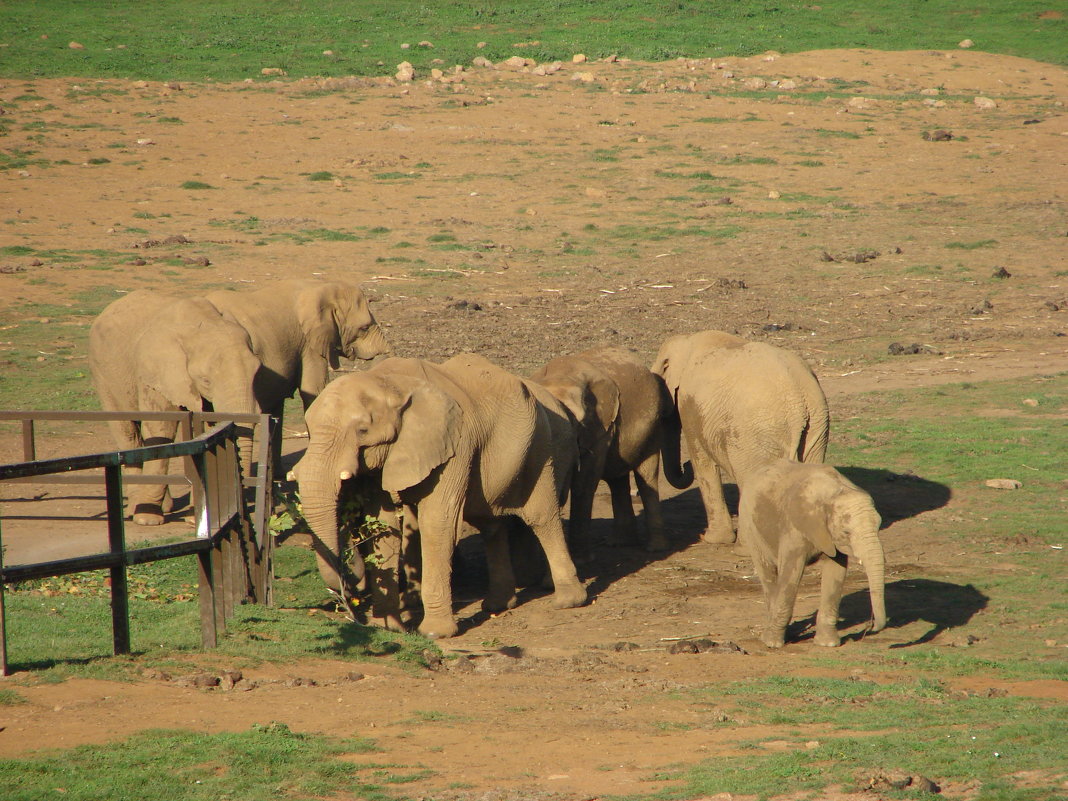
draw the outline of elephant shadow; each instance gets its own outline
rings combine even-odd
[[[894,522],[913,517],[945,506],[953,496],[950,487],[921,477],[909,471],[898,473],[889,470],[850,466],[836,468],[847,478],[870,494],[883,520],[883,528]]]
[[[966,625],[973,617],[987,607],[990,598],[970,584],[963,585],[923,578],[897,580],[885,585],[886,605],[889,616],[886,630],[899,629],[914,623],[923,622],[930,624],[930,629],[911,641],[889,644],[890,649],[910,647],[930,642],[945,631]],[[861,625],[870,619],[871,609],[867,588],[843,596],[839,611],[840,627],[844,629]],[[786,636],[796,641],[814,637],[815,618],[814,614],[792,622]],[[859,640],[866,636],[865,630],[843,634],[842,641]]]

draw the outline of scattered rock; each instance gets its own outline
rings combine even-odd
[[[479,55],[472,59],[472,65],[479,67],[493,67],[493,62],[483,56]]]
[[[636,643],[624,641],[620,641],[610,645],[610,650],[617,652],[622,652],[639,650],[640,646]]]
[[[280,68],[264,67],[266,68],[261,69],[261,75],[269,77],[276,76],[283,76],[287,75],[286,71]]]
[[[949,131],[942,129],[937,129],[932,132],[925,131],[922,136],[923,139],[929,141],[949,141],[954,138],[953,134]]]
[[[364,674],[356,671],[353,671],[346,674],[345,679],[348,681],[357,682],[362,680],[366,677]]]
[[[479,302],[464,300],[463,299],[448,304],[447,308],[466,311],[483,311],[484,307]]]
[[[587,59],[586,55],[580,53],[573,55],[572,59],[572,63],[578,64],[582,63],[586,63]]]
[[[450,672],[465,673],[474,673],[476,668],[474,661],[470,656],[462,655],[449,664],[449,668]]]
[[[1012,274],[1008,270],[1002,266],[998,266],[992,274],[993,278],[1001,279],[1005,279],[1010,278]]]
[[[524,57],[516,55],[518,56],[513,56],[501,62],[500,65],[513,68],[521,68],[533,65],[534,62],[532,62]]]
[[[689,640],[682,640],[672,643],[668,648],[668,653],[672,654],[691,653],[739,653],[746,654],[747,652],[735,643],[728,641],[721,643],[705,638],[700,638]]]
[[[413,65],[405,60],[398,65],[395,76],[397,80],[404,82],[411,82],[415,77],[415,71]]]
[[[766,324],[762,327],[762,331],[769,332],[790,331],[799,330],[799,326],[793,323],[789,322],[784,324],[772,323]]]
[[[67,48],[74,50],[84,50],[86,47],[82,44],[75,41],[70,41]]]
[[[220,683],[220,677],[205,673],[203,674],[199,674],[191,678],[192,685],[195,687],[204,689],[217,687]]]
[[[916,343],[909,345],[904,345],[895,342],[888,345],[888,355],[895,355],[935,354],[937,352],[929,346]]]
[[[1063,299],[1065,300],[1055,301],[1048,300],[1043,304],[1046,309],[1054,312],[1068,309],[1068,299]]]
[[[748,289],[748,284],[743,280],[723,277],[719,277],[714,284],[718,287],[731,290],[738,289],[743,290]]]
[[[11,266],[5,265],[0,267],[0,274],[13,274],[25,272],[25,268],[21,266]]]
[[[984,482],[984,485],[990,488],[1008,490],[1014,490],[1022,488],[1022,482],[1015,479],[996,478],[994,479],[989,479]]]
[[[183,258],[183,263],[187,265],[193,266],[206,267],[212,265],[208,257],[200,256],[198,257],[187,257]]]
[[[940,792],[940,788],[931,780],[919,775],[914,776],[899,770],[892,770],[878,772],[868,780],[867,789],[884,792],[895,790],[914,789],[922,792],[935,793]]]
[[[422,656],[428,669],[433,670],[437,670],[441,669],[443,662],[442,655],[437,650],[429,649],[423,649]]]
[[[970,39],[965,39],[958,43],[958,47],[962,49],[968,49],[974,46],[974,42]]]
[[[974,306],[969,310],[969,313],[976,316],[984,314],[993,308],[993,304],[988,300],[983,300],[981,303]]]
[[[992,110],[998,107],[996,102],[988,97],[979,96],[974,98],[973,102],[976,107],[982,110]]]
[[[595,81],[595,75],[591,72],[577,72],[572,75],[572,80],[587,83],[591,83]]]
[[[165,245],[186,244],[192,244],[192,241],[183,235],[173,235],[161,240],[153,239],[148,239],[142,240],[133,244],[133,248],[147,249]]]
[[[764,89],[768,86],[768,82],[765,79],[757,77],[752,77],[744,80],[744,86],[749,89],[758,90]]]

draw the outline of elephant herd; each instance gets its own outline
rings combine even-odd
[[[518,534],[532,533],[547,563],[555,609],[582,606],[588,595],[575,567],[591,560],[589,526],[595,489],[602,479],[610,488],[616,541],[658,551],[668,547],[659,501],[659,472],[678,490],[697,482],[708,520],[704,541],[725,544],[736,540],[720,480],[733,480],[739,488],[738,538],[752,556],[768,608],[762,641],[771,648],[782,646],[804,568],[819,561],[822,584],[815,643],[838,646],[837,618],[846,567],[854,559],[866,569],[873,612],[871,631],[885,627],[880,519],[869,495],[823,463],[830,429],[827,402],[815,376],[799,355],[713,330],[665,340],[650,369],[628,351],[610,346],[555,358],[529,377],[516,376],[476,354],[462,353],[440,364],[420,359],[391,357],[327,382],[340,357],[370,360],[390,349],[359,288],[342,282],[292,280],[250,292],[218,291],[194,298],[135,291],[108,306],[91,327],[89,354],[94,385],[105,410],[266,412],[280,417],[284,400],[300,390],[309,434],[308,448],[293,470],[323,580],[344,598],[352,598],[363,582],[370,590],[373,620],[394,629],[412,625],[429,638],[457,635],[451,592],[452,555],[467,523],[479,531],[485,542],[490,584],[482,608],[496,613],[516,604],[516,572],[530,556]],[[346,488],[358,483],[366,505],[393,533],[379,540],[377,559],[347,559],[338,503]],[[133,520],[142,525],[160,524],[169,508],[165,486],[137,485],[129,497]],[[173,423],[113,423],[117,443],[123,449],[174,439]],[[406,569],[422,608],[402,609],[399,578]],[[644,507],[644,531],[639,536],[631,502],[631,474]],[[571,497],[566,535],[560,509]],[[691,459],[684,465],[679,457],[683,440]],[[403,564],[403,554],[417,552],[416,564]]]

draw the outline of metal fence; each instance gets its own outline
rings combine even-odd
[[[273,602],[272,538],[266,524],[270,513],[272,420],[268,415],[230,415],[223,413],[86,413],[29,411],[25,412],[0,412],[0,420],[22,420],[24,462],[0,466],[0,481],[63,484],[104,484],[107,512],[108,552],[9,567],[3,566],[2,527],[0,531],[0,675],[9,673],[3,584],[94,570],[109,570],[114,653],[130,653],[129,602],[125,569],[132,565],[191,555],[198,557],[201,631],[204,647],[214,647],[236,605],[249,601],[268,604]],[[123,451],[36,461],[35,421],[45,419],[79,421],[178,419],[183,441]],[[198,532],[194,540],[128,550],[125,545],[123,483],[188,484]],[[122,468],[174,457],[184,457],[185,473],[157,476],[125,475]],[[255,466],[247,466],[243,480],[237,445],[238,436],[252,436],[257,428]]]

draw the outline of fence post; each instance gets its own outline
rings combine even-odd
[[[24,461],[28,462],[32,461],[36,461],[34,422],[32,419],[26,419],[22,421]]]
[[[120,465],[107,465],[105,469],[105,477],[108,523],[108,534],[109,552],[121,560],[110,568],[112,617],[114,654],[128,654],[131,650],[129,619],[129,602],[125,558],[124,511],[121,470]]]
[[[0,676],[5,676],[9,675],[6,637],[6,623],[3,572],[4,566],[3,555],[2,530],[0,530]]]

